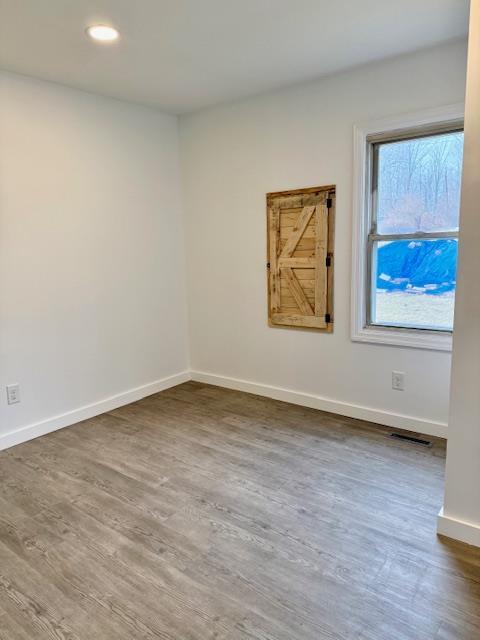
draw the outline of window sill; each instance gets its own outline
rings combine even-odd
[[[451,352],[452,350],[452,334],[448,332],[442,332],[423,330],[404,329],[384,327],[378,327],[368,326],[354,330],[351,337],[352,341],[422,349]]]

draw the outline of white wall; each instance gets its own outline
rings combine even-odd
[[[349,337],[351,258],[352,126],[357,122],[463,101],[465,80],[465,43],[453,44],[357,69],[310,84],[181,117],[181,151],[187,230],[190,331],[192,369],[221,376],[219,382],[240,386],[232,378],[290,389],[336,402],[319,401],[313,405],[443,434],[448,412],[450,355],[446,353],[352,343]],[[267,327],[265,192],[330,183],[337,184],[337,212],[335,262],[335,330],[333,335]],[[391,390],[391,370],[406,371],[406,389],[403,393]],[[363,412],[350,405],[365,405],[377,411]],[[409,415],[420,421],[399,419],[391,414]],[[198,378],[213,381],[217,378],[196,374]]]
[[[480,546],[480,291],[479,287],[480,271],[480,220],[479,216],[480,182],[480,0],[473,0],[471,6],[465,123],[465,136],[459,252],[459,282],[456,299],[449,435],[447,454],[445,500],[443,513],[439,519],[439,532],[466,542]]]
[[[463,100],[466,47],[458,43],[366,67],[320,81],[181,118],[181,144],[188,253],[189,311],[192,369],[220,376],[219,383],[239,385],[235,378],[267,385],[299,392],[292,400],[441,434],[448,416],[449,354],[351,343],[349,336],[351,248],[352,125],[356,122]],[[0,448],[106,409],[185,378],[180,374],[189,368],[176,119],[151,110],[11,74],[0,75],[0,390],[10,383],[20,382],[21,404],[7,406],[4,391],[0,394]],[[266,321],[265,242],[265,192],[318,184],[338,184],[335,279],[335,331],[333,335],[268,328]],[[401,393],[390,390],[391,369],[407,372],[407,390]]]
[[[188,369],[183,246],[178,161],[177,119],[155,111],[11,74],[0,75],[0,289],[1,311],[0,394],[0,448],[21,439],[108,408],[108,403],[49,422],[49,418],[153,382],[144,392],[163,386],[158,381]],[[6,406],[5,384],[20,383],[21,404]],[[47,419],[47,424],[16,438],[2,435]],[[144,394],[141,390],[114,400],[113,404]]]

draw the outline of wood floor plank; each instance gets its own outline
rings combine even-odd
[[[391,440],[391,429],[240,392],[189,382],[74,426],[0,453],[0,639],[130,640],[143,638],[169,640],[474,640],[480,639],[480,550],[435,536],[436,517],[442,502],[445,442],[433,438],[429,448]]]

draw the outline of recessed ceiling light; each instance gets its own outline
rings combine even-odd
[[[114,28],[109,26],[103,25],[94,25],[87,28],[86,32],[91,38],[98,41],[107,42],[111,42],[118,39],[120,33]]]

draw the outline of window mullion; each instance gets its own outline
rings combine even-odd
[[[414,240],[423,240],[449,238],[458,239],[458,232],[454,231],[448,231],[442,232],[418,232],[399,234],[387,234],[369,233],[368,240],[373,242],[378,241]]]

